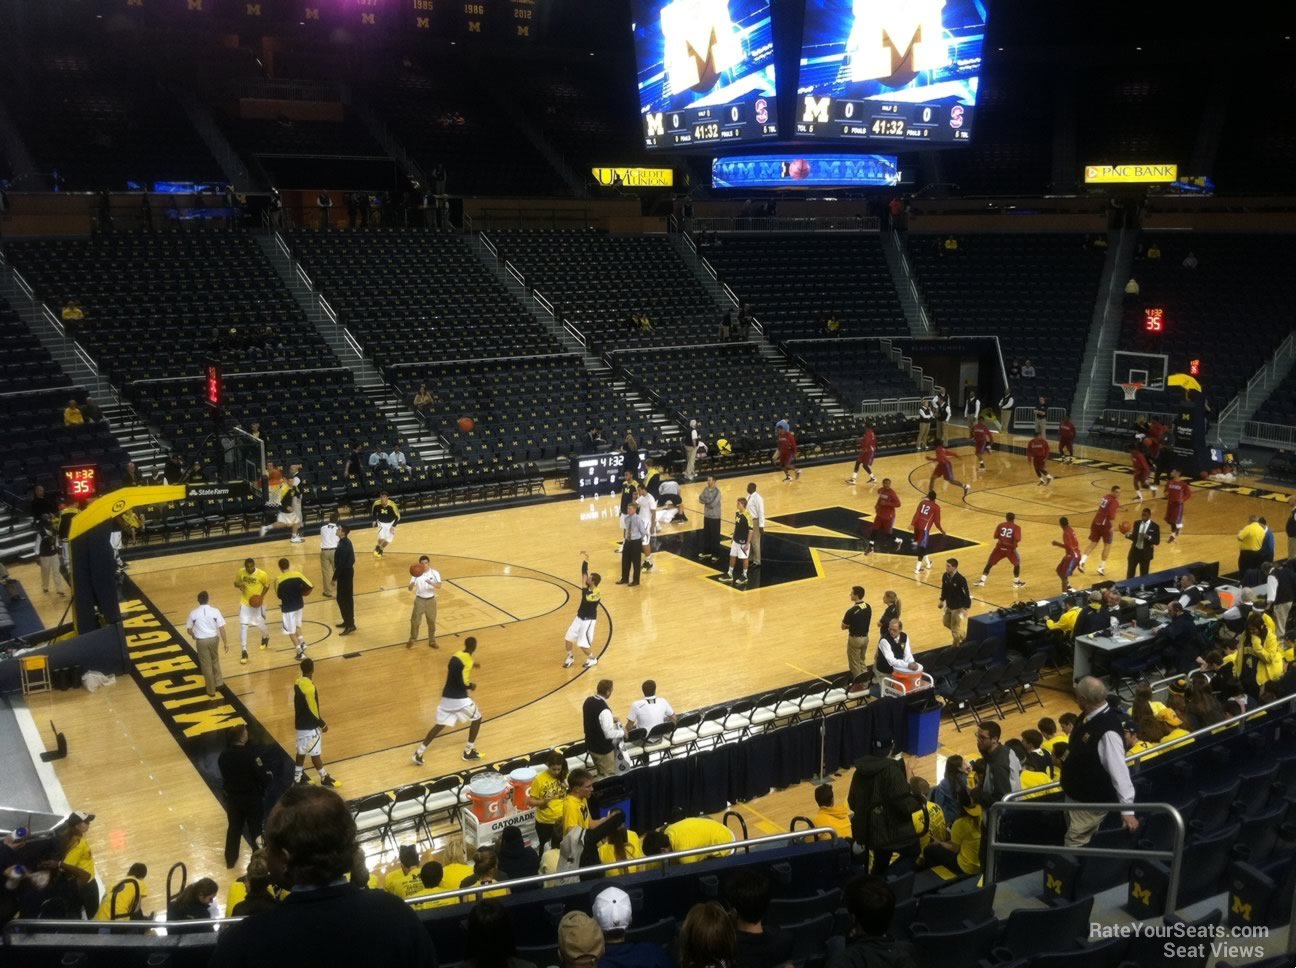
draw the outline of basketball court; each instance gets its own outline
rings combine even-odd
[[[613,709],[622,717],[648,677],[680,712],[839,672],[846,666],[841,621],[851,586],[862,583],[878,617],[883,591],[896,590],[916,653],[948,643],[937,604],[943,558],[955,553],[970,583],[981,573],[994,527],[1010,509],[1022,526],[1023,589],[1012,589],[1010,568],[1002,563],[975,594],[972,614],[1057,594],[1058,516],[1067,515],[1081,534],[1110,484],[1129,482],[1122,454],[1078,447],[1076,464],[1050,463],[1056,482],[1040,488],[1023,453],[1001,445],[980,472],[967,447],[959,448],[956,472],[973,486],[967,498],[946,483],[937,484],[948,537],[933,540],[934,569],[915,577],[913,552],[865,554],[862,537],[872,516],[875,487],[845,484],[849,463],[810,467],[792,484],[773,471],[720,481],[725,509],[755,480],[768,505],[763,569],[745,590],[718,583],[716,569],[695,560],[701,521],[697,483],[683,486],[688,523],[664,525],[655,567],[637,589],[619,585],[617,496],[571,500],[402,524],[384,558],[373,558],[370,528],[352,532],[357,554],[355,635],[340,637],[336,604],[315,592],[305,605],[306,633],[328,731],[323,756],[347,799],[462,768],[460,734],[444,734],[428,749],[424,768],[412,766],[409,754],[433,720],[449,657],[469,634],[479,638],[476,697],[486,718],[478,745],[489,763],[580,738],[580,706],[600,678],[614,679]],[[160,679],[123,676],[108,689],[30,696],[35,723],[54,721],[67,736],[71,754],[55,766],[72,807],[99,814],[95,850],[100,868],[113,873],[140,859],[159,872],[183,858],[192,872],[219,873],[225,817],[210,785],[225,728],[245,718],[289,752],[293,741],[292,684],[299,672],[275,608],[269,607],[270,647],[262,652],[256,628],[250,630],[250,662],[240,666],[234,573],[248,555],[273,575],[282,556],[319,584],[318,540],[308,529],[305,545],[270,539],[236,547],[135,559],[128,570],[140,596],[124,605],[128,637],[181,633],[198,591],[206,589],[227,618],[230,651],[222,657],[227,695],[210,702],[167,698]],[[1235,533],[1253,513],[1279,517],[1286,494],[1208,482],[1196,488],[1181,541],[1158,548],[1153,568],[1216,559],[1229,571],[1236,556]],[[593,670],[562,667],[564,633],[578,603],[581,550],[604,579]],[[410,603],[408,568],[426,553],[445,580],[439,600],[437,651],[423,638],[408,648]],[[920,453],[879,458],[876,476],[891,477],[903,502],[896,523],[904,527],[933,467]],[[784,792],[740,808],[759,829],[782,827],[808,803],[808,794]],[[1015,735],[1039,718],[1075,708],[1062,682],[1042,690],[1046,706],[1005,720],[1005,735]],[[974,731],[957,732],[943,725],[941,753],[975,753]],[[1126,548],[1117,540],[1106,576],[1124,578]],[[36,602],[47,622],[55,621],[64,601],[50,596]],[[30,588],[40,588],[31,565],[14,569]],[[1095,559],[1075,587],[1098,580]],[[914,766],[935,779],[934,761]],[[1126,502],[1121,520],[1137,516]],[[1149,502],[1160,518],[1162,499]]]

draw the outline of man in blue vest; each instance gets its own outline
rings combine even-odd
[[[1061,785],[1069,802],[1133,804],[1134,790],[1126,762],[1122,728],[1124,717],[1121,711],[1108,706],[1106,684],[1090,675],[1076,683],[1075,695],[1083,714],[1069,737],[1068,754],[1062,765]],[[1067,811],[1068,828],[1064,843],[1068,847],[1079,847],[1087,844],[1106,816],[1108,810],[1079,809]],[[1122,812],[1122,822],[1129,831],[1137,831],[1138,823],[1133,812]]]

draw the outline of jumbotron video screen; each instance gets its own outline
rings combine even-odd
[[[677,149],[685,147],[752,142],[778,136],[774,43],[770,0],[634,0],[632,25],[637,63],[640,116],[647,149]]]
[[[795,137],[853,141],[957,143],[971,140],[988,11],[987,0],[806,0],[795,129]]]

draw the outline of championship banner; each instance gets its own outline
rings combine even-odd
[[[674,170],[669,168],[615,167],[594,167],[592,171],[593,176],[600,185],[607,186],[613,185],[618,176],[625,187],[656,188],[669,188],[674,186]]]
[[[1170,183],[1175,182],[1178,176],[1178,166],[1174,164],[1139,164],[1103,165],[1087,165],[1084,171],[1084,180],[1086,184],[1117,184]]]

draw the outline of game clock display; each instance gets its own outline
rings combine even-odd
[[[987,10],[986,0],[806,0],[795,136],[802,138],[898,142],[957,143],[970,141],[981,68]]]
[[[579,456],[572,464],[569,486],[581,496],[585,496],[618,493],[621,489],[626,468],[626,458],[624,453],[619,451]],[[646,451],[639,451],[639,462],[646,460]]]
[[[646,148],[673,148],[754,141],[778,136],[773,31],[769,0],[634,0],[632,25],[638,70],[638,85],[643,134]]]
[[[63,467],[64,491],[68,499],[74,501],[90,500],[96,497],[98,492],[98,465],[79,465]]]

